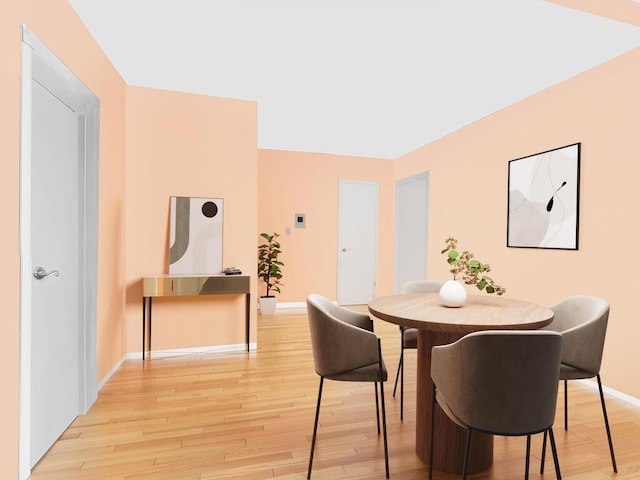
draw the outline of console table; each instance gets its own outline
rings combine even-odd
[[[145,359],[147,348],[151,353],[152,307],[152,298],[159,297],[243,294],[245,294],[245,325],[247,352],[249,351],[250,339],[250,275],[211,275],[207,276],[197,275],[168,275],[156,275],[143,277],[142,327],[142,358]]]

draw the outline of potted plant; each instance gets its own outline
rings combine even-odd
[[[260,296],[259,302],[260,306],[260,311],[262,315],[271,315],[275,312],[277,300],[271,291],[281,293],[280,289],[282,276],[281,267],[285,265],[277,259],[281,253],[280,244],[277,239],[279,236],[278,232],[271,235],[263,232],[260,236],[266,240],[266,243],[261,244],[258,248],[258,276],[266,283],[266,295]]]
[[[457,248],[458,241],[454,237],[450,237],[445,240],[446,248],[441,251],[442,254],[447,254],[447,262],[452,267],[449,272],[453,274],[453,279],[445,283],[440,292],[440,296],[445,306],[455,307],[462,306],[466,300],[466,291],[458,279],[468,285],[474,285],[480,290],[484,290],[490,294],[502,295],[506,292],[505,288],[495,283],[492,278],[484,274],[491,271],[491,266],[474,259],[474,254],[466,250],[460,253]]]

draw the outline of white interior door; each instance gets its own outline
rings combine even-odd
[[[377,238],[378,196],[378,184],[370,182],[340,181],[339,192],[338,272],[338,287],[337,302],[341,305],[359,305],[368,303],[375,295]]]
[[[21,178],[20,235],[21,239],[20,448],[19,478],[23,479],[78,414],[84,413],[97,397],[96,312],[97,270],[97,197],[98,99],[50,52],[23,26],[23,46],[21,121]]]
[[[428,207],[429,181],[429,172],[425,172],[396,182],[395,247],[395,277],[394,286],[395,292],[399,293],[405,282],[416,280],[425,280],[427,276]]]
[[[80,348],[79,335],[80,310],[79,305],[79,220],[80,216],[79,153],[78,145],[79,123],[78,115],[51,92],[34,80],[32,86],[32,267],[56,272],[42,278],[32,277],[32,329],[31,422],[32,428],[31,467],[35,464],[79,413],[80,384],[79,375]]]

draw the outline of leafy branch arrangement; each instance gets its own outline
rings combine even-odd
[[[502,296],[507,290],[501,286],[496,284],[491,277],[482,274],[491,271],[490,265],[482,263],[473,258],[473,253],[465,250],[461,254],[457,249],[457,245],[458,241],[454,238],[450,237],[445,240],[446,248],[440,252],[443,254],[448,253],[447,262],[452,267],[450,271],[453,275],[454,280],[461,279],[466,285],[474,285],[480,290],[484,290],[490,294],[495,293]]]
[[[266,297],[272,297],[271,290],[280,293],[280,286],[284,286],[280,281],[282,277],[281,267],[285,264],[277,259],[281,253],[279,241],[277,241],[278,233],[271,235],[263,232],[260,236],[264,238],[266,242],[258,247],[258,276],[266,283]]]

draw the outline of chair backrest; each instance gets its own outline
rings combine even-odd
[[[543,329],[561,333],[563,338],[563,344],[562,363],[590,373],[594,376],[598,375],[600,371],[610,308],[609,302],[601,298],[590,296],[570,296],[550,307],[554,312],[554,320]]]
[[[531,331],[483,331],[470,334],[451,344],[433,347],[432,351],[431,376],[448,409],[462,425],[487,432],[506,435],[518,435],[539,432],[554,424],[562,343],[562,336],[555,332]]]
[[[321,295],[313,294],[307,297],[307,307],[315,369],[319,375],[324,376],[347,371],[377,363],[379,359],[377,338],[373,331],[373,323],[368,315],[355,312],[334,304]]]
[[[401,290],[401,294],[416,293],[438,293],[443,285],[443,282],[433,281],[418,280],[416,281],[409,281],[402,285]]]

